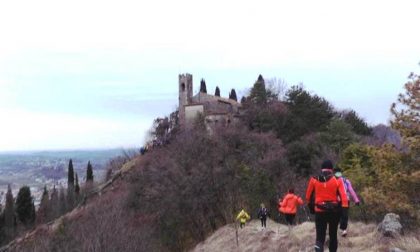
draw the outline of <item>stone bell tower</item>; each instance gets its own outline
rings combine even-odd
[[[185,123],[185,106],[191,104],[193,93],[193,78],[191,74],[185,73],[187,74],[180,74],[179,77],[179,121],[181,125]]]

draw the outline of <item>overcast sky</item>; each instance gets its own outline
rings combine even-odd
[[[216,85],[220,86],[222,96],[227,96],[230,88],[235,88],[240,95],[247,91],[261,73],[266,79],[274,78],[284,79],[289,85],[302,83],[306,89],[324,97],[339,109],[353,108],[372,125],[389,121],[389,105],[395,101],[411,71],[419,72],[420,50],[420,39],[417,1],[296,1],[201,1],[197,0],[159,1],[77,1],[16,1],[1,1],[0,9],[0,150],[28,150],[133,147],[142,144],[154,118],[168,114],[177,107],[178,74],[186,72],[193,74],[196,91],[201,78],[206,78],[208,92],[213,93]]]

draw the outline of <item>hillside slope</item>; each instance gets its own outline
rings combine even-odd
[[[260,252],[261,251],[292,251],[300,252],[313,251],[313,247],[315,236],[315,226],[313,222],[305,222],[290,229],[285,225],[279,224],[271,220],[267,220],[267,229],[262,229],[259,220],[252,220],[244,229],[238,229],[238,246],[236,242],[236,234],[234,225],[227,225],[219,229],[204,241],[197,245],[191,252],[228,251]],[[387,240],[380,237],[376,232],[376,225],[372,224],[367,224],[359,223],[350,223],[349,230],[349,235],[345,238],[339,237],[339,251],[351,252],[370,251],[389,251],[390,248],[398,247],[406,251],[420,251],[420,243],[417,237],[410,236],[395,240]]]

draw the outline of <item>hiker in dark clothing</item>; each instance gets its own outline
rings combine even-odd
[[[329,231],[329,252],[336,252],[338,247],[337,234],[338,226],[340,219],[340,214],[347,214],[348,210],[348,201],[343,182],[335,177],[333,173],[333,166],[331,160],[325,160],[322,164],[321,174],[310,179],[306,194],[306,198],[307,202],[310,202],[312,193],[314,193],[315,205],[314,203],[316,234],[316,238],[315,251],[322,252],[324,246],[327,227]],[[337,192],[338,192],[342,202],[338,201]]]
[[[259,209],[258,214],[258,218],[260,218],[262,227],[266,228],[266,220],[268,215],[268,211],[266,207],[265,207],[263,203],[262,203],[260,208]]]

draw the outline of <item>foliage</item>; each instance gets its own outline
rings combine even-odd
[[[372,133],[372,128],[368,126],[368,124],[361,118],[359,116],[354,110],[349,110],[351,111],[343,111],[341,115],[344,121],[345,122],[350,125],[351,128],[353,132],[359,135],[371,135]]]
[[[32,198],[30,189],[28,186],[24,186],[22,187],[21,187],[18,193],[16,200],[16,214],[19,221],[26,226],[32,225],[34,223],[35,219],[33,202],[33,198]]]
[[[328,125],[325,131],[321,132],[321,138],[322,142],[336,153],[339,153],[352,143],[356,142],[357,138],[353,132],[351,126],[344,121],[337,119],[332,119]]]
[[[285,142],[291,142],[296,140],[300,137],[307,134],[325,130],[329,124],[335,113],[331,104],[323,98],[316,95],[312,95],[300,86],[293,86],[286,92],[286,102],[288,109],[287,121],[281,132],[282,138]]]
[[[75,191],[76,197],[79,196],[80,192],[80,187],[79,182],[78,175],[76,172],[75,177]]]
[[[398,99],[399,107],[395,102],[391,107],[391,112],[393,116],[391,124],[394,129],[398,130],[408,148],[403,150],[397,149],[395,145],[389,144],[384,144],[381,146],[374,146],[355,144],[349,146],[342,154],[341,165],[347,176],[351,178],[356,188],[359,188],[369,211],[366,212],[367,217],[377,219],[387,212],[395,212],[401,215],[403,220],[407,225],[420,224],[420,198],[417,193],[420,186],[419,154],[420,146],[420,124],[419,120],[420,86],[420,80],[418,75],[410,74],[410,81],[405,84],[406,94],[400,94]]]
[[[307,176],[313,173],[313,169],[315,160],[322,154],[322,147],[318,138],[316,135],[311,135],[293,142],[287,145],[287,158],[290,166],[294,168],[295,173],[301,176]]]
[[[67,194],[67,203],[66,205],[68,210],[72,209],[75,203],[74,186],[74,171],[72,159],[70,159],[68,169],[68,175]]]
[[[143,215],[153,216],[158,224],[159,236],[162,242],[169,248],[177,251],[186,249],[196,242],[204,239],[208,233],[229,222],[234,221],[234,215],[242,205],[253,213],[261,202],[271,207],[275,213],[277,198],[277,186],[279,182],[290,180],[291,170],[281,168],[286,166],[283,158],[284,152],[281,142],[270,134],[260,134],[252,133],[242,127],[218,129],[211,135],[203,133],[203,128],[197,125],[186,134],[178,134],[172,143],[164,148],[155,151],[153,156],[144,156],[146,165],[134,177],[128,200],[128,206]]]
[[[413,155],[417,157],[416,160],[419,161],[420,153],[420,76],[416,74],[411,73],[409,77],[409,81],[404,85],[405,90],[405,94],[399,94],[398,103],[393,103],[391,107],[391,111],[393,118],[391,122],[392,127],[400,132],[404,143],[410,148]]]
[[[407,165],[411,162],[405,162],[405,154],[397,150],[392,145],[385,145],[381,147],[353,144],[346,149],[343,154],[340,165],[343,169],[346,176],[350,178],[353,183],[354,187],[358,189],[365,203],[365,206],[368,210],[360,217],[379,220],[388,212],[394,212],[400,214],[408,225],[412,219],[417,224],[420,220],[418,215],[420,198],[415,188],[420,188],[420,171],[410,172],[411,168]]]
[[[91,164],[89,160],[88,162],[86,176],[86,182],[93,182],[94,177],[93,174],[93,169]]]
[[[48,191],[46,187],[45,185],[44,188],[44,189],[39,207],[36,218],[38,224],[47,222],[52,218],[51,213],[52,208],[51,207]]]
[[[204,93],[208,93],[207,92],[206,84],[204,79],[201,79],[200,84],[200,92]]]
[[[67,201],[64,188],[62,187],[60,187],[59,196],[59,204],[60,208],[59,209],[60,215],[65,214],[67,211]]]
[[[5,234],[7,238],[10,238],[14,236],[16,225],[16,219],[14,205],[14,200],[11,188],[9,183],[8,188],[6,195],[6,199],[4,211],[4,218]]]
[[[237,97],[235,89],[231,89],[231,92],[229,94],[229,99],[231,99],[237,101]]]
[[[52,190],[50,198],[51,214],[51,218],[53,219],[57,218],[60,214],[60,205],[58,192],[55,186],[55,184]]]
[[[74,186],[74,171],[72,159],[69,160],[68,171],[68,184],[69,186],[72,185]]]
[[[220,96],[220,90],[218,86],[216,86],[215,92],[215,96],[221,97]]]
[[[264,105],[268,102],[272,101],[273,100],[277,100],[277,96],[269,90],[266,89],[265,81],[261,74],[259,75],[257,80],[254,84],[250,92],[248,99],[251,103],[258,105]]]

